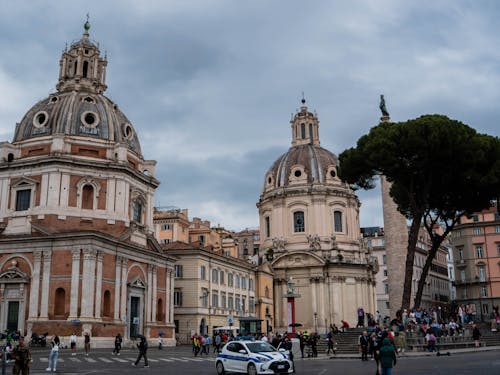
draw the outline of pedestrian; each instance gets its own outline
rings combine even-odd
[[[21,336],[18,340],[18,343],[12,352],[12,357],[15,361],[13,370],[13,374],[16,375],[22,374],[23,375],[29,375],[29,365],[31,361],[31,354],[28,346],[24,344],[24,340]]]
[[[327,356],[330,352],[331,351],[334,355],[337,353],[335,353],[333,337],[333,331],[330,331],[327,335]]]
[[[148,343],[147,343],[146,339],[142,334],[140,337],[140,341],[137,345],[137,346],[139,350],[139,354],[137,360],[133,363],[131,364],[136,367],[142,357],[144,358],[144,367],[149,367],[147,356]]]
[[[193,349],[194,356],[196,357],[200,351],[201,350],[201,346],[199,338],[197,334],[198,333],[195,333],[192,339]]]
[[[405,354],[406,342],[406,335],[404,330],[402,331],[396,332],[396,342],[397,352],[403,355]]]
[[[383,339],[383,344],[380,350],[379,354],[381,366],[381,375],[391,375],[391,373],[393,366],[396,366],[397,358],[393,346],[388,338]]]
[[[112,353],[113,354],[120,355],[120,352],[122,344],[122,337],[120,333],[119,333],[115,336],[114,345],[114,349]]]
[[[480,340],[481,334],[479,330],[479,329],[476,324],[473,324],[472,329],[472,335],[475,345],[475,347],[479,347],[480,345],[479,338]]]
[[[59,337],[56,334],[52,339],[50,343],[50,347],[51,349],[48,362],[48,366],[46,370],[47,371],[51,371],[56,372],[58,357],[59,353],[60,341]]]
[[[214,352],[216,349],[217,353],[220,353],[221,345],[221,335],[219,334],[217,334],[214,339],[214,343],[215,345]]]
[[[209,355],[210,353],[210,346],[212,342],[212,338],[206,334],[205,334],[204,338],[205,340],[203,345],[203,349],[206,355]]]
[[[84,345],[85,355],[87,356],[89,355],[90,347],[90,336],[89,332],[86,331],[84,334]]]
[[[77,338],[76,333],[73,332],[71,336],[70,337],[70,346],[72,353],[73,356],[77,355],[76,354],[76,348]]]
[[[293,373],[295,373],[295,369],[293,352],[293,348],[291,340],[287,337],[289,336],[285,336],[283,340],[282,345],[281,347],[288,351],[289,356],[289,360],[293,363],[292,364]]]
[[[356,328],[357,327],[364,327],[364,309],[361,307],[359,307],[357,311],[358,321]]]
[[[163,346],[163,344],[162,335],[160,334],[158,338],[158,349],[161,350],[162,350]]]
[[[369,339],[367,333],[367,331],[363,331],[362,335],[360,335],[358,343],[359,347],[359,351],[361,352],[361,357],[362,361],[368,361],[368,351]]]

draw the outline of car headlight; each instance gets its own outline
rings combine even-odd
[[[267,362],[271,360],[270,358],[264,357],[259,357],[259,360],[262,362]]]

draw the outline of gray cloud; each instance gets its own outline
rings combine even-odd
[[[301,91],[305,92],[310,108],[318,110],[322,145],[337,154],[355,144],[356,140],[379,121],[378,96],[384,92],[392,119],[398,121],[429,113],[442,113],[467,123],[482,132],[498,135],[500,90],[498,21],[500,6],[496,2],[476,3],[465,1],[424,1],[413,4],[394,0],[334,2],[272,1],[237,2],[231,1],[50,1],[22,1],[5,3],[0,18],[0,138],[10,140],[16,123],[34,103],[54,90],[58,72],[58,61],[64,44],[80,37],[85,13],[91,14],[91,37],[100,42],[101,50],[108,50],[108,96],[116,102],[133,123],[140,137],[145,158],[158,160],[157,176],[162,182],[156,197],[156,203],[189,208],[191,213],[233,229],[258,226],[257,203],[265,171],[290,144],[289,116],[299,105]],[[359,193],[362,202],[361,221],[363,226],[382,225],[379,191]]]

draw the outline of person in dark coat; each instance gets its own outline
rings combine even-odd
[[[397,360],[395,351],[393,346],[388,338],[385,338],[382,343],[382,346],[380,350],[379,355],[381,366],[381,375],[391,375],[392,369],[396,364]]]
[[[481,334],[479,330],[479,329],[476,324],[473,324],[472,328],[472,335],[475,345],[475,347],[479,347],[480,345],[479,338],[480,340]]]
[[[147,354],[148,344],[145,337],[141,335],[140,337],[140,341],[137,345],[137,346],[139,350],[139,354],[137,360],[132,364],[136,367],[142,357],[144,358],[144,367],[149,367],[148,363]]]
[[[115,338],[114,345],[114,347],[113,354],[120,355],[120,352],[122,344],[122,337],[120,333],[118,333]]]

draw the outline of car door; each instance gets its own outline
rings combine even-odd
[[[226,348],[225,356],[223,363],[225,368],[227,372],[233,371],[237,371],[238,366],[237,365],[238,361],[236,355],[237,350],[236,348],[236,344],[238,343],[232,342],[227,344]]]
[[[248,358],[248,349],[242,344],[238,342],[235,342],[235,352],[233,353],[235,357],[235,359],[234,363],[236,367],[235,371],[244,372],[245,374],[247,370]],[[239,352],[242,350],[246,351],[245,352],[245,354]]]

